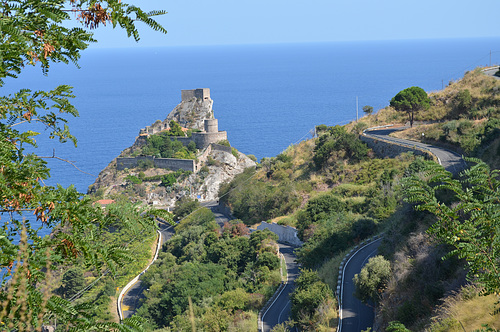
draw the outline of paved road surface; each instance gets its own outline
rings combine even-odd
[[[133,315],[136,311],[140,304],[140,301],[143,297],[143,293],[144,289],[141,285],[141,280],[139,279],[127,292],[124,296],[122,301],[123,317],[127,318]],[[162,245],[174,234],[174,230],[172,226],[163,224],[160,224],[160,229],[159,229],[162,234]]]
[[[422,149],[428,150],[438,157],[442,166],[447,170],[456,175],[457,174],[466,167],[466,164],[462,158],[459,154],[448,150],[423,143],[391,137],[388,135],[391,133],[408,128],[409,127],[400,127],[396,128],[392,128],[376,130],[367,131],[364,133],[368,136],[372,136],[376,137],[392,142],[405,145],[409,145],[418,147]]]
[[[284,322],[288,320],[290,316],[291,310],[290,294],[293,290],[295,286],[295,280],[299,275],[299,266],[296,261],[296,257],[293,251],[296,247],[280,243],[280,250],[284,255],[287,267],[288,275],[288,283],[280,294],[269,308],[263,315],[262,319],[263,323],[263,332],[269,331],[276,325]]]
[[[344,268],[343,283],[340,299],[342,304],[340,314],[341,320],[339,324],[340,330],[342,332],[359,332],[373,326],[374,314],[373,308],[364,304],[353,295],[354,291],[354,285],[353,281],[354,275],[359,273],[362,267],[365,265],[369,258],[376,255],[381,241],[381,239],[379,239],[362,248],[349,259]]]

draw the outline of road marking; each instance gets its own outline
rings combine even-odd
[[[290,300],[289,300],[280,313],[278,317],[278,324],[282,323],[281,322],[281,317],[283,313],[290,303],[291,303]]]
[[[339,322],[337,332],[341,332],[342,327],[343,313],[343,292],[344,288],[343,286],[345,269],[346,267],[349,263],[352,258],[362,250],[368,246],[376,242],[381,240],[383,238],[379,238],[367,244],[360,248],[353,254],[351,256],[344,265],[342,271],[341,291],[340,298],[340,304],[339,308],[340,308],[339,318]]]

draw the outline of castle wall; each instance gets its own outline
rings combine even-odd
[[[198,149],[202,149],[213,143],[215,143],[219,142],[223,140],[227,140],[227,132],[225,131],[219,131],[221,132],[211,133],[207,133],[203,132],[199,133],[193,133],[192,136],[195,142]]]
[[[202,88],[204,89],[185,90],[181,90],[181,100],[184,101],[188,101],[194,98],[201,99],[203,100],[210,99],[210,89],[208,88]]]
[[[216,119],[206,119],[204,122],[204,126],[205,132],[210,133],[217,133],[218,131],[218,120]]]
[[[180,169],[195,172],[196,169],[194,160],[185,159],[163,158],[156,158],[152,156],[138,156],[140,157],[121,158],[117,158],[117,170],[123,170],[126,168],[134,168],[139,165],[139,161],[144,160],[152,160],[154,167],[158,168],[169,169],[174,171]]]
[[[232,153],[232,148],[230,147],[214,143],[214,144],[211,145],[213,150],[221,151],[224,152],[228,153]]]

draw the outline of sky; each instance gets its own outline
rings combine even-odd
[[[106,27],[98,30],[95,35],[99,42],[91,47],[135,47],[215,45],[289,43],[350,41],[363,41],[442,38],[467,38],[496,37],[500,36],[500,26],[498,18],[500,11],[500,0],[479,0],[475,1],[451,0],[321,0],[251,0],[122,0],[127,3],[137,5],[145,10],[163,9],[169,12],[156,20],[169,31],[166,35],[152,31],[142,24],[138,25],[142,37],[139,43],[127,38],[123,31]]]

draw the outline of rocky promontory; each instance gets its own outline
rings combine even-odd
[[[164,121],[157,120],[154,124],[140,130],[134,144],[126,149],[101,172],[95,182],[89,188],[88,193],[102,199],[116,199],[125,198],[133,202],[139,202],[160,207],[173,207],[176,200],[186,196],[201,201],[217,200],[220,184],[232,179],[248,167],[255,167],[255,161],[231,147],[225,131],[218,131],[218,123],[214,116],[209,89],[197,89],[195,90],[182,90],[182,101],[169,113]]]

